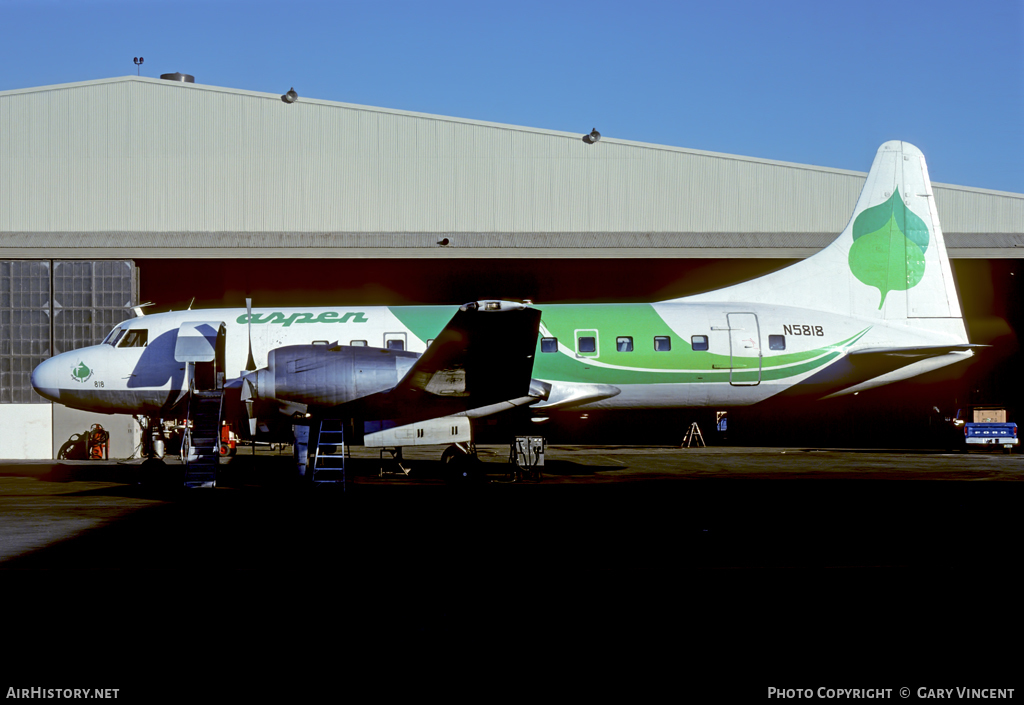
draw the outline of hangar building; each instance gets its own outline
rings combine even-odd
[[[126,77],[0,92],[0,458],[53,458],[68,438],[98,422],[112,431],[111,457],[126,457],[136,444],[131,420],[84,414],[46,403],[31,390],[29,374],[47,356],[99,341],[114,324],[130,316],[148,282],[159,307],[191,288],[204,292],[210,272],[243,271],[247,274],[218,292],[227,298],[258,285],[267,295],[332,287],[341,272],[358,272],[364,283],[426,266],[441,277],[467,272],[467,261],[535,263],[579,268],[582,261],[645,262],[709,259],[797,259],[818,252],[846,226],[866,173],[618,140],[606,134],[596,141],[584,135],[326,101],[194,84],[178,73],[173,80]],[[935,183],[935,199],[952,259],[1024,257],[1024,195]],[[423,281],[412,297],[425,303],[442,294]],[[280,270],[293,273],[269,283]]]

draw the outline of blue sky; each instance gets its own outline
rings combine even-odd
[[[1024,0],[982,0],[975,2],[900,0],[729,2],[569,1],[557,2],[366,2],[189,0],[0,0],[0,91],[134,74],[133,56],[145,57],[142,73],[152,77],[175,71],[194,74],[198,83],[280,93],[293,86],[301,96],[583,133],[595,126],[607,137],[866,171],[879,144],[890,139],[908,140],[923,149],[934,181],[1024,193]]]

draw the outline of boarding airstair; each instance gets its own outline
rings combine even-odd
[[[224,393],[222,389],[213,391],[204,391],[192,390],[190,398],[186,428],[186,453],[184,453],[185,468],[184,485],[188,487],[215,487],[220,456],[219,450]]]
[[[344,488],[346,480],[345,467],[348,448],[345,442],[345,435],[344,431],[345,421],[336,419],[323,419],[320,423],[312,466],[311,480],[314,485],[331,484],[339,484]]]

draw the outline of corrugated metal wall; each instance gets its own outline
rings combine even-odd
[[[837,233],[844,227],[861,188],[863,174],[601,139],[597,145],[587,145],[576,135],[306,100],[287,106],[278,96],[131,77],[0,94],[0,232],[272,232],[489,233],[612,232]],[[968,233],[1019,233],[1024,222],[1024,196],[937,186],[936,198],[945,231]]]

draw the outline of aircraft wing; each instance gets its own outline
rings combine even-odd
[[[420,420],[453,415],[481,416],[507,408],[509,402],[525,403],[537,399],[529,394],[541,312],[528,305],[504,301],[479,301],[463,305],[429,347],[415,362],[394,388],[357,399],[333,408],[342,415],[368,419],[397,421],[406,424]]]

